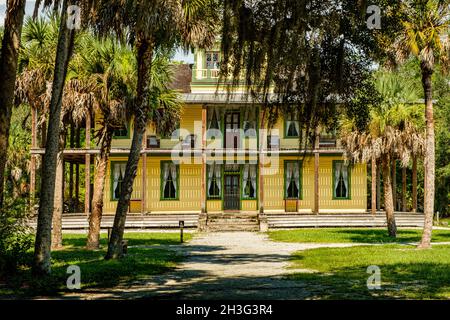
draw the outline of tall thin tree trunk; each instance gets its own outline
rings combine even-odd
[[[75,163],[75,196],[74,201],[75,205],[74,206],[75,212],[79,213],[79,204],[80,184],[80,170],[79,163]],[[81,147],[80,136],[80,129],[77,125],[76,129],[75,140],[76,144],[76,148],[80,148]]]
[[[392,159],[392,189],[393,203],[394,211],[397,211],[397,179],[396,160],[394,159]]]
[[[87,242],[87,249],[94,250],[99,248],[100,238],[100,230],[103,211],[103,202],[105,181],[110,150],[113,131],[109,130],[106,134],[104,145],[100,153],[96,158],[96,168],[94,178],[94,189],[92,203],[92,210],[89,222],[89,230]]]
[[[139,159],[148,118],[148,104],[150,92],[150,85],[151,79],[150,74],[153,51],[153,41],[147,38],[138,38],[137,49],[138,75],[136,108],[134,118],[134,129],[132,143],[124,177],[122,183],[122,188],[120,197],[117,206],[114,223],[109,242],[108,249],[105,259],[114,259],[118,258],[122,255],[121,244],[123,237],[127,213],[131,196],[133,189],[133,183],[137,173]]]
[[[376,185],[377,191],[377,210],[380,211],[381,209],[381,171],[380,166],[377,166],[377,187]]]
[[[55,188],[54,205],[52,221],[51,249],[58,249],[62,248],[62,216],[64,208],[64,158],[63,151],[65,147],[65,130],[62,130],[60,137],[59,144],[59,152],[57,158],[56,171]]]
[[[42,172],[40,200],[37,225],[33,267],[33,273],[37,275],[46,275],[51,273],[51,228],[53,212],[55,183],[57,158],[59,147],[60,125],[61,110],[62,98],[67,69],[73,49],[75,30],[66,27],[68,1],[71,4],[76,4],[76,0],[64,0],[63,4],[57,51],[52,89],[46,147],[45,153],[43,159],[43,168]]]
[[[2,44],[0,56],[0,207],[3,205],[4,175],[7,157],[9,134],[12,109],[14,102],[16,76],[17,72],[17,67],[21,36],[26,0],[9,0],[7,3],[7,10],[5,20]]]
[[[41,137],[40,146],[41,148],[45,148],[46,143],[47,139],[47,121],[46,116],[44,116],[44,120],[41,127]]]
[[[432,229],[434,210],[435,184],[435,143],[434,120],[433,112],[432,89],[432,75],[433,71],[427,63],[421,62],[422,80],[425,96],[426,137],[425,144],[424,169],[425,176],[424,195],[424,215],[425,217],[423,233],[421,241],[418,247],[421,248],[430,248],[431,246]]]
[[[417,156],[414,155],[413,157],[412,172],[412,210],[413,212],[417,212],[417,168]]]
[[[73,162],[69,162],[69,197],[70,211],[73,212],[74,206],[73,207],[74,202],[74,198],[73,194],[74,188],[74,181],[73,177],[74,173],[74,166]],[[74,134],[75,132],[73,123],[71,123],[70,126],[70,148],[73,149],[75,145],[74,144]]]
[[[371,166],[371,212],[374,216],[376,214],[377,198],[377,166],[375,157],[372,157]]]
[[[62,248],[62,224],[63,202],[64,204],[63,194],[64,164],[63,155],[62,151],[58,153],[56,172],[55,188],[54,205],[54,210],[52,220],[51,249],[58,249]]]
[[[382,163],[383,171],[383,176],[384,198],[384,203],[386,215],[388,231],[389,236],[395,238],[397,231],[394,213],[393,200],[392,188],[391,179],[391,172],[390,161],[389,156],[385,156]]]
[[[406,195],[407,183],[407,179],[406,175],[407,175],[406,167],[403,167],[402,170],[402,211],[405,212],[407,211]]]

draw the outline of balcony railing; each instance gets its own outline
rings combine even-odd
[[[336,148],[337,146],[337,138],[335,134],[321,134],[319,138],[319,147],[322,148]]]
[[[194,74],[196,80],[206,80],[211,79],[215,80],[219,79],[220,75],[220,69],[194,69],[193,75]],[[245,72],[246,71],[242,70],[239,75],[239,79],[245,79]],[[231,78],[231,75],[227,75],[229,76],[225,78]]]
[[[220,69],[196,69],[195,72],[196,78],[197,80],[210,79],[218,79],[219,77]]]

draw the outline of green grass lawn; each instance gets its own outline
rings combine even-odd
[[[46,279],[38,281],[32,278],[30,268],[25,268],[17,275],[8,279],[8,285],[0,286],[0,295],[19,295],[30,296],[44,294],[54,295],[66,291],[66,282],[69,275],[66,273],[68,265],[78,265],[81,270],[81,289],[96,287],[111,287],[123,282],[133,281],[149,275],[159,274],[168,271],[181,261],[182,257],[174,251],[160,245],[169,245],[180,244],[178,233],[130,233],[125,234],[124,238],[128,240],[128,253],[123,259],[104,261],[107,243],[106,234],[102,234],[101,241],[101,249],[97,251],[89,251],[85,249],[86,239],[86,234],[64,234],[63,239],[64,249],[52,252],[52,275]],[[185,233],[183,238],[187,241],[192,238],[192,234]]]
[[[393,239],[388,236],[385,228],[381,229],[369,228],[303,228],[305,229],[282,230],[270,231],[268,232],[270,239],[275,241],[288,242],[323,243],[377,243],[400,242],[417,242],[421,240],[422,229],[399,229],[397,238]],[[434,242],[450,242],[450,230],[434,230],[432,240]]]
[[[370,246],[343,248],[324,248],[301,251],[296,253],[292,256],[291,268],[310,269],[318,273],[296,273],[288,277],[301,282],[310,293],[310,299],[390,299],[394,298],[407,299],[450,299],[450,246],[435,246],[429,250],[417,250],[414,246],[400,245],[382,245],[378,246]],[[381,290],[368,290],[367,285],[367,280],[370,275],[367,271],[367,266],[375,265],[379,267],[381,272]]]
[[[439,219],[439,226],[448,227],[450,227],[450,217],[447,217]],[[437,224],[438,226],[436,219],[435,221],[434,220],[436,226]]]

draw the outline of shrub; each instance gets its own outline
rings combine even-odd
[[[29,208],[24,199],[16,199],[13,203],[5,204],[3,208],[0,208],[0,277],[1,277],[7,274],[15,273],[21,265],[27,264],[30,256],[28,252],[33,244],[32,229],[26,225],[27,219],[29,218],[30,214]]]

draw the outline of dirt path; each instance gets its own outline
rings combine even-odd
[[[66,295],[65,298],[80,299],[133,299],[137,298],[170,299],[302,299],[314,297],[309,287],[300,282],[287,280],[283,276],[294,270],[287,269],[290,256],[294,251],[324,247],[347,247],[367,244],[347,243],[325,243],[321,244],[307,243],[289,243],[273,242],[264,234],[248,232],[225,232],[199,235],[186,245],[182,246],[170,246],[170,250],[176,250],[186,255],[186,259],[172,272],[142,280],[123,286],[107,289],[86,290],[82,293]],[[312,270],[303,270],[295,269],[295,272],[315,272]]]

